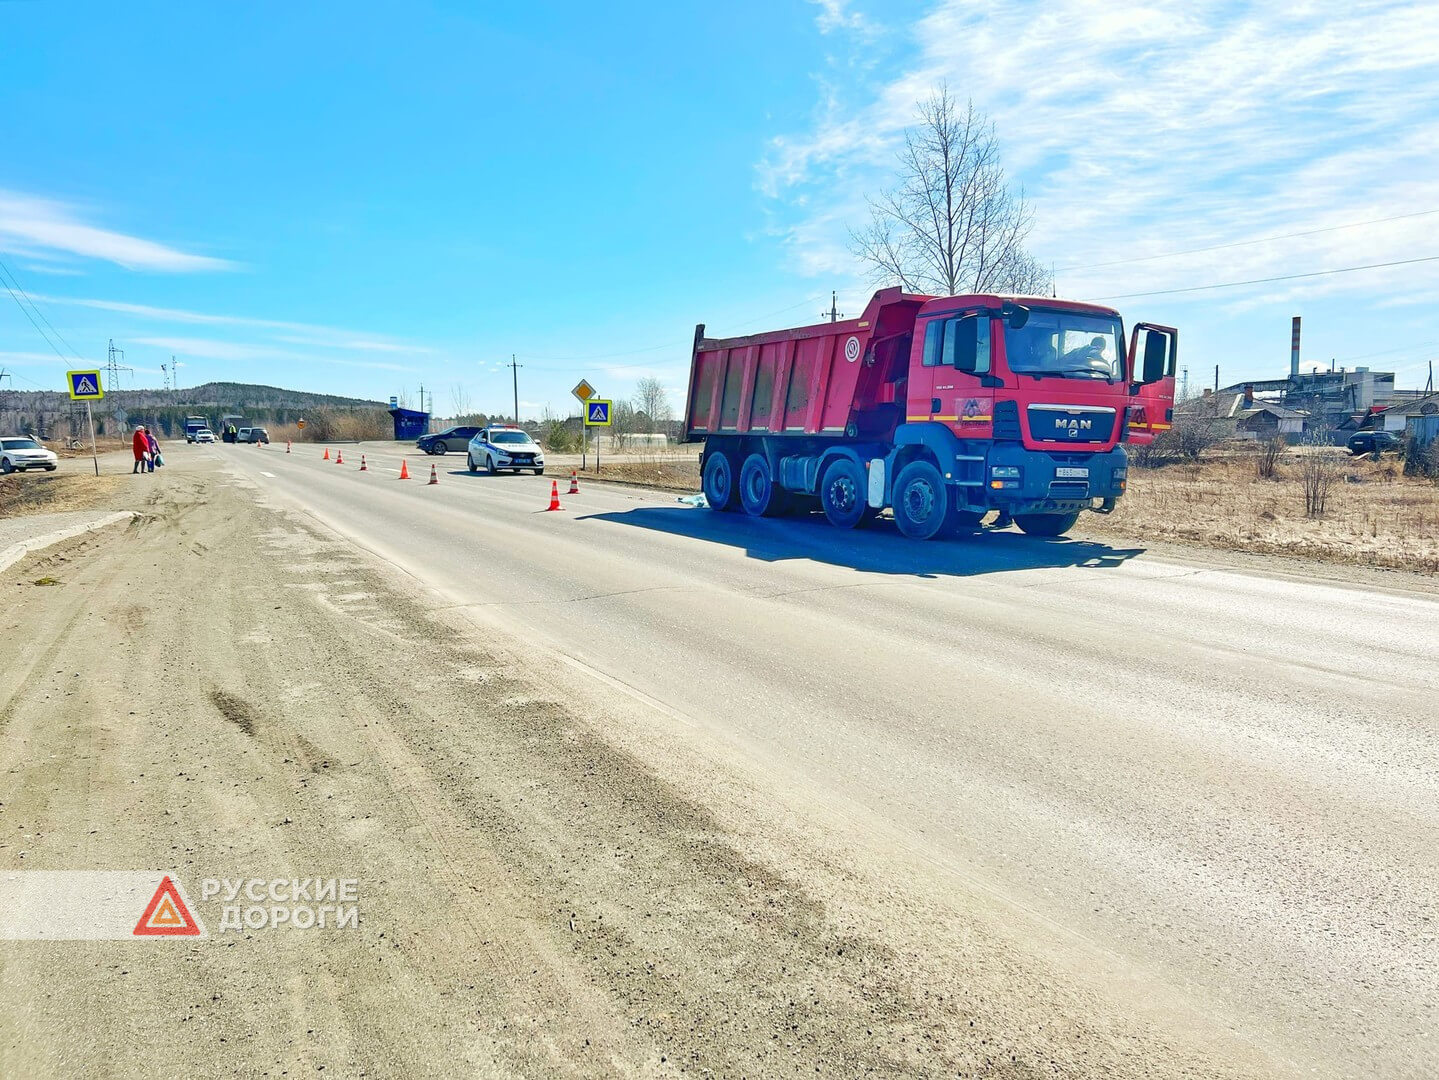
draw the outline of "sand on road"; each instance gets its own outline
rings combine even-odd
[[[146,1075],[845,1076],[1282,1076],[1290,1066],[1151,992],[1142,978],[1085,977],[1083,956],[1056,957],[1042,926],[1005,927],[1003,906],[914,864],[902,878],[875,853],[883,838],[829,835],[771,790],[676,741],[668,776],[623,746],[621,712],[555,688],[567,678],[517,641],[495,641],[414,582],[300,515],[264,505],[242,479],[203,467],[158,477],[139,521],[32,556],[0,577],[0,870],[162,870],[178,875],[194,900],[204,879],[357,878],[358,928],[223,930],[220,901],[195,901],[210,936],[199,940],[64,942],[0,941],[0,1076]]]

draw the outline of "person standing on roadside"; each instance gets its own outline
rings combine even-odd
[[[134,466],[131,474],[139,473],[145,470],[148,465],[149,449],[149,440],[143,426],[136,426],[132,440],[132,447],[134,459]]]
[[[159,456],[159,446],[158,442],[148,425],[144,430],[148,446],[148,471],[153,473]]]

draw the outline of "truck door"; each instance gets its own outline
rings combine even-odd
[[[1127,442],[1139,445],[1149,444],[1158,435],[1170,429],[1172,424],[1177,364],[1177,329],[1156,324],[1140,323],[1133,327],[1129,352],[1129,375],[1133,389],[1130,400]]]
[[[965,437],[987,437],[993,402],[993,393],[981,385],[991,368],[990,317],[983,307],[943,313],[925,323],[921,332],[920,367],[911,368],[906,419],[911,422],[931,420],[942,422]]]

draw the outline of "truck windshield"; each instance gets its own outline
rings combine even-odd
[[[1122,331],[1117,317],[1035,308],[1022,329],[1005,328],[1006,356],[1010,370],[1015,373],[1057,377],[1099,379],[1113,381],[1123,377]]]

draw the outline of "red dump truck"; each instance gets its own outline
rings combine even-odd
[[[925,540],[978,524],[989,510],[1006,511],[1025,532],[1049,537],[1064,534],[1084,510],[1110,513],[1127,485],[1126,440],[1148,439],[1171,421],[1178,332],[1170,327],[1138,323],[1126,351],[1121,316],[1107,307],[1058,299],[981,295],[930,297],[890,288],[877,292],[859,318],[720,340],[706,337],[703,323],[696,328],[685,418],[685,441],[705,441],[701,459],[703,489],[710,508],[762,516],[778,515],[805,498],[816,498],[831,524],[850,529],[890,507],[901,533]]]

